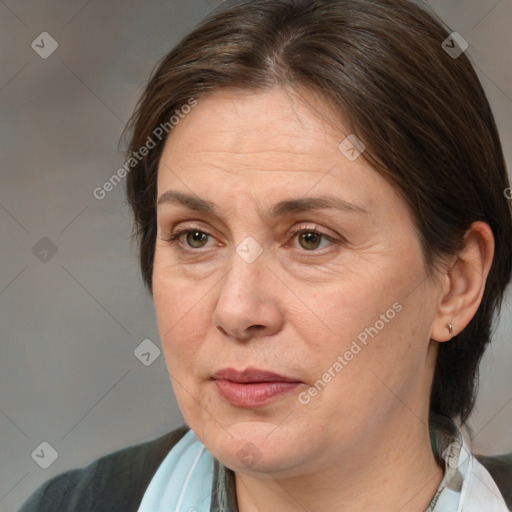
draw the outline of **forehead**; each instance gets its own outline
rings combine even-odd
[[[199,98],[197,106],[177,124],[167,138],[164,154],[184,162],[198,161],[211,162],[212,157],[219,161],[228,160],[242,170],[254,164],[254,170],[285,169],[285,159],[289,161],[289,170],[295,169],[294,164],[300,163],[301,167],[296,169],[307,170],[309,160],[316,159],[312,170],[327,171],[333,164],[333,152],[348,134],[327,104],[314,95],[280,88],[268,91],[254,92],[234,90],[221,90]],[[259,166],[258,161],[263,155],[265,159],[265,168]]]
[[[349,159],[339,148],[349,134],[332,107],[317,96],[278,88],[269,91],[257,92],[223,90],[198,98],[196,106],[180,120],[168,136],[159,164],[157,190],[159,199],[169,189],[198,195],[211,201],[219,202],[226,211],[230,210],[230,202],[239,204],[238,212],[249,200],[268,205],[286,198],[334,194],[346,201],[377,213],[399,199],[387,183],[373,168],[362,154],[356,159]]]

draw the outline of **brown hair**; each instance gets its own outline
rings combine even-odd
[[[490,225],[495,238],[495,255],[480,307],[468,326],[450,341],[440,344],[431,394],[431,410],[466,422],[475,403],[479,363],[491,335],[493,312],[499,308],[512,270],[512,214],[504,192],[509,185],[505,162],[496,125],[486,96],[466,53],[454,58],[441,46],[451,31],[423,8],[407,0],[255,0],[214,12],[165,56],[152,75],[128,126],[131,137],[129,153],[135,152],[147,143],[158,126],[167,122],[174,112],[190,100],[211,91],[232,87],[255,91],[281,86],[305,89],[321,94],[332,105],[336,106],[346,125],[366,146],[365,156],[378,172],[391,182],[409,207],[420,239],[427,270],[431,276],[444,256],[457,254],[466,230],[473,221],[481,220]],[[135,234],[140,248],[140,263],[144,282],[151,292],[156,232],[157,167],[166,137],[162,138],[127,176],[127,196],[134,213]]]

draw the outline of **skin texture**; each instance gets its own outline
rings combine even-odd
[[[443,473],[433,456],[428,435],[428,402],[438,343],[447,341],[465,327],[479,306],[493,254],[493,236],[486,223],[474,223],[468,231],[466,244],[458,257],[451,258],[435,280],[427,276],[418,238],[410,212],[391,186],[369,164],[363,155],[351,162],[337,147],[350,134],[321,99],[280,88],[264,92],[222,91],[198,98],[198,104],[173,130],[166,143],[158,171],[158,197],[170,190],[196,195],[215,204],[219,214],[212,215],[164,202],[157,206],[158,229],[153,274],[154,303],[162,345],[176,397],[186,422],[213,455],[235,472],[240,512],[276,510],[424,511],[438,486]],[[262,407],[236,407],[221,398],[211,377],[219,369],[229,367],[242,370],[250,366],[289,376],[301,381],[299,388]],[[352,357],[306,405],[298,397],[316,384],[364,329],[374,325],[397,302],[402,308]],[[366,213],[323,209],[271,217],[265,212],[282,199],[335,196],[364,209]],[[235,251],[248,236],[256,240],[263,252],[250,264]],[[169,244],[168,237],[183,227],[204,232],[203,238],[184,234]],[[324,235],[304,241],[293,229],[318,230]],[[240,454],[252,452],[252,464]],[[446,323],[453,323],[454,334],[449,334]]]

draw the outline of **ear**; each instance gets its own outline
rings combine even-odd
[[[494,254],[494,239],[492,231],[488,224],[477,220],[469,226],[464,236],[463,246],[453,261],[444,272],[440,279],[442,284],[437,313],[431,329],[430,339],[441,342],[447,341],[462,331],[468,324],[476,313],[483,297],[487,277],[490,270]],[[452,325],[453,333],[449,332],[448,324]]]

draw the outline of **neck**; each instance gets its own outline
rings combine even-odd
[[[371,510],[410,512],[425,512],[441,481],[444,472],[434,458],[430,442],[428,427],[412,414],[405,414],[402,409],[398,422],[380,429],[349,453],[336,455],[335,460],[316,471],[285,478],[264,476],[260,478],[239,473],[235,474],[237,499],[240,512],[258,512],[272,510],[283,512],[322,512],[329,510],[360,512]]]

